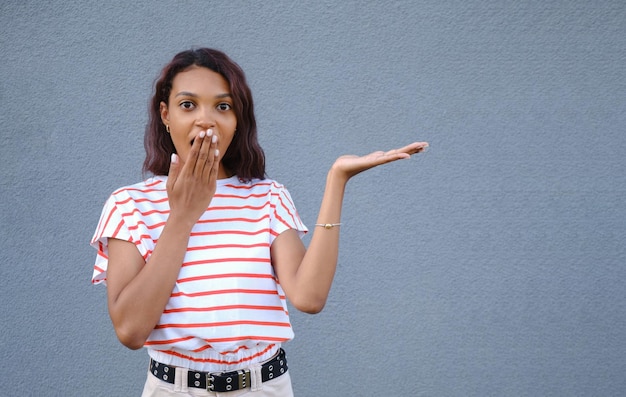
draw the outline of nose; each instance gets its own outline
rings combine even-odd
[[[207,109],[200,112],[199,111],[199,116],[196,120],[195,124],[204,130],[205,129],[212,128],[216,126],[214,113],[212,109]]]

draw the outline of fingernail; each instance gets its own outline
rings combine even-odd
[[[216,149],[215,151],[215,155],[216,157],[219,156],[219,149]]]
[[[212,141],[214,144],[217,140],[217,135],[213,135],[212,137]]]
[[[204,131],[200,131],[199,136],[200,138],[204,138],[205,137],[205,133]]]
[[[171,158],[171,162],[173,163],[177,163],[178,161],[178,155],[177,157],[176,153],[172,153]]]
[[[207,132],[207,136],[211,136],[213,134],[213,130],[212,129],[208,129]]]

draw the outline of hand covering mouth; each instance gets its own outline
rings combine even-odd
[[[196,134],[196,137],[195,137],[190,140],[190,144],[192,147],[194,140],[195,142],[195,138],[198,136]]]

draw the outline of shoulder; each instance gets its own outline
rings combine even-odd
[[[121,187],[117,189],[111,194],[110,199],[118,203],[131,200],[132,201],[139,199],[148,199],[157,198],[163,196],[167,196],[166,184],[167,178],[166,176],[156,176],[147,179],[141,182]]]

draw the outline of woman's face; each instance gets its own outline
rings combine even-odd
[[[219,74],[205,67],[192,66],[188,69],[177,74],[173,79],[171,92],[167,104],[162,102],[160,108],[161,117],[164,124],[169,126],[170,135],[180,159],[181,163],[186,162],[194,139],[200,132],[212,129],[214,135],[218,136],[218,145],[220,157],[225,153],[233,139],[237,124],[236,115],[233,108],[233,102],[227,81]],[[218,178],[227,178],[230,170],[224,170],[220,163]]]

